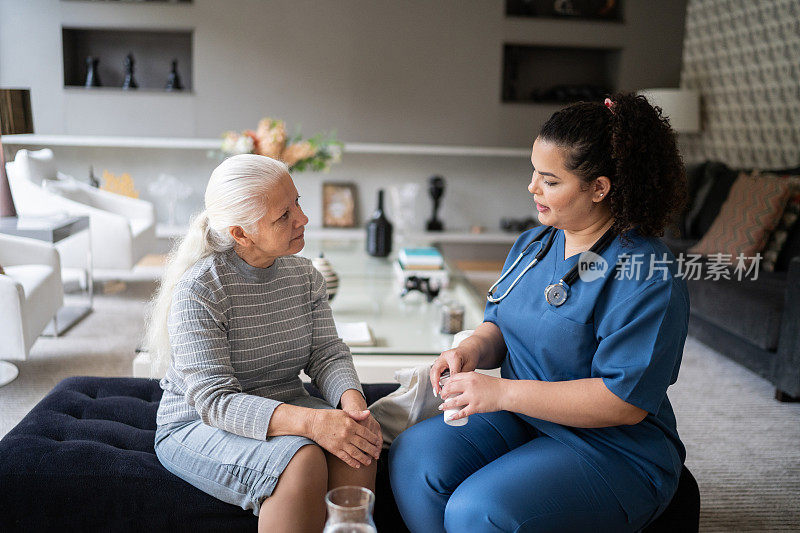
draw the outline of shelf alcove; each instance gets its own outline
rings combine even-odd
[[[134,77],[140,90],[149,90],[164,91],[171,69],[173,60],[177,60],[177,70],[185,92],[192,92],[192,30],[159,30],[62,27],[64,78],[64,87],[83,87],[86,79],[86,58],[91,56],[99,59],[97,74],[101,80],[103,88],[121,88],[125,77],[124,60],[130,52],[134,58]]]
[[[503,52],[503,68],[502,99],[503,103],[564,103],[581,100],[596,100],[616,88],[618,76],[620,49],[614,48],[598,48],[505,44]]]

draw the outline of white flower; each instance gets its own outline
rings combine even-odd
[[[221,149],[225,154],[232,155],[245,154],[252,153],[254,146],[253,139],[249,136],[230,131],[226,133],[222,142]]]
[[[254,143],[251,137],[247,135],[240,135],[235,144],[234,150],[236,154],[248,154],[252,152],[254,147]]]

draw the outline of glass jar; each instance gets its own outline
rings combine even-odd
[[[440,329],[441,333],[450,334],[454,334],[463,330],[464,322],[464,306],[457,302],[453,301],[445,301],[441,307],[441,316]]]
[[[328,514],[323,533],[378,533],[372,517],[375,495],[368,489],[356,486],[343,486],[331,490],[326,495],[325,500]]]

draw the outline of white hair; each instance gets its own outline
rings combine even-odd
[[[163,376],[171,360],[171,349],[167,324],[175,286],[186,271],[198,261],[212,254],[228,251],[234,247],[235,242],[228,228],[239,226],[249,233],[255,233],[257,222],[265,215],[270,191],[288,172],[287,166],[283,163],[268,157],[251,154],[243,154],[231,157],[222,162],[211,174],[205,193],[205,209],[192,219],[187,233],[173,248],[168,257],[165,273],[149,307],[149,318],[146,328],[146,345],[151,357],[151,377]]]

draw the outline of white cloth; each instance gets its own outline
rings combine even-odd
[[[440,414],[438,407],[443,401],[439,398],[434,396],[429,377],[431,364],[397,370],[394,375],[394,379],[400,383],[400,387],[392,393],[378,400],[369,406],[372,415],[380,424],[383,436],[384,447],[388,448],[396,437],[404,430],[421,421]]]

